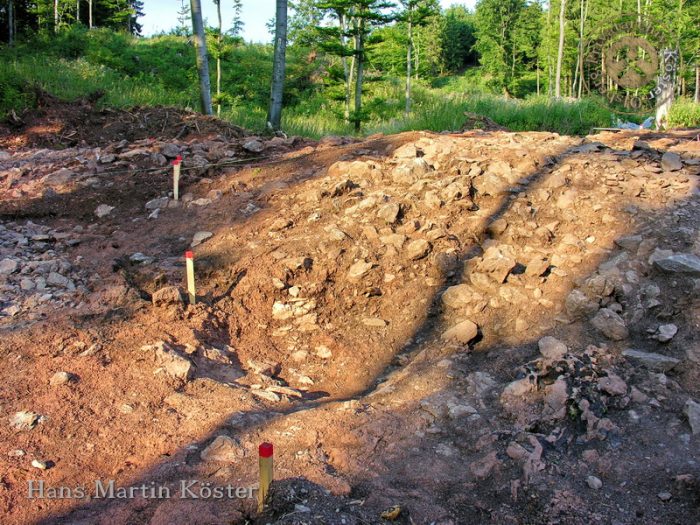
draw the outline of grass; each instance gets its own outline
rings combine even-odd
[[[415,115],[378,126],[375,131],[395,132],[424,129],[436,131],[449,130],[460,130],[465,120],[464,112],[488,117],[498,124],[514,131],[553,131],[563,134],[587,134],[592,127],[609,125],[611,113],[589,100],[576,101],[552,100],[545,97],[531,98],[525,100],[511,99],[485,94],[457,95],[438,97],[424,105]]]
[[[0,117],[11,110],[20,110],[33,104],[33,85],[61,98],[73,100],[99,90],[106,93],[100,104],[116,107],[164,105],[191,109],[198,107],[197,81],[192,48],[183,37],[167,36],[139,39],[104,30],[88,31],[77,28],[55,35],[41,36],[31,43],[21,44],[12,49],[0,49]],[[461,129],[466,119],[465,112],[487,117],[504,127],[516,131],[551,131],[563,134],[586,134],[593,127],[610,125],[611,113],[595,100],[552,100],[545,97],[507,98],[488,93],[486,83],[478,68],[472,68],[462,75],[414,82],[411,115],[404,115],[403,78],[382,78],[376,71],[368,75],[363,98],[364,118],[363,133],[392,133],[410,130],[454,131]],[[310,61],[292,46],[288,56],[288,77],[282,128],[289,134],[318,138],[327,135],[353,135],[352,126],[342,120],[342,88],[327,83],[320,74],[326,66],[322,60]],[[222,118],[254,131],[264,131],[271,65],[271,47],[262,45],[232,45],[224,59],[224,91],[227,95],[222,105]],[[689,100],[681,100],[673,107],[670,119],[673,126],[700,126],[700,107]]]

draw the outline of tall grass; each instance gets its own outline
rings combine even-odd
[[[196,90],[178,90],[168,89],[158,82],[150,82],[145,77],[130,77],[118,74],[106,67],[90,63],[81,58],[76,60],[60,59],[49,59],[33,56],[0,62],[0,87],[4,85],[7,91],[14,90],[17,96],[0,99],[0,115],[12,109],[23,109],[16,104],[29,105],[31,88],[35,86],[47,92],[67,100],[74,100],[101,89],[106,95],[100,103],[108,106],[125,107],[140,105],[168,105],[193,108],[198,101]]]
[[[674,127],[700,127],[700,104],[695,103],[689,98],[681,98],[674,103],[669,113],[669,126]]]
[[[469,95],[436,96],[408,118],[404,117],[373,127],[372,131],[393,132],[424,129],[436,131],[448,130],[453,131],[460,130],[467,118],[465,113],[488,117],[496,123],[513,131],[551,131],[563,134],[579,135],[588,133],[592,127],[600,127],[609,125],[610,113],[589,100],[575,101],[553,100],[542,97],[523,100],[506,98],[485,94]]]
[[[98,90],[106,92],[100,104],[117,107],[164,105],[193,109],[198,107],[197,83],[191,46],[182,37],[162,36],[146,39],[137,39],[103,30],[89,32],[76,29],[9,49],[0,49],[0,118],[10,110],[22,109],[33,104],[31,86],[35,85],[63,99],[76,99]],[[552,100],[545,97],[518,99],[489,94],[486,79],[476,67],[463,75],[415,82],[411,115],[404,115],[403,79],[379,77],[375,72],[368,76],[363,96],[363,133],[391,133],[410,130],[455,131],[463,127],[467,113],[486,117],[513,131],[551,131],[566,134],[587,134],[591,128],[609,126],[611,119],[609,111],[593,100]],[[311,81],[314,66],[296,51],[290,54],[282,127],[287,133],[315,138],[327,135],[348,135],[354,132],[351,125],[343,121],[342,90],[333,84],[323,87],[320,81]],[[224,63],[224,91],[228,94],[222,106],[222,118],[259,133],[265,129],[271,49],[267,46],[246,45],[234,48]],[[678,126],[700,126],[700,107],[687,100],[675,104],[670,116],[670,124]]]

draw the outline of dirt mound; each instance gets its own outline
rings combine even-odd
[[[508,129],[498,124],[488,117],[468,112],[464,113],[466,119],[460,131],[478,130],[489,131],[508,131]]]
[[[700,519],[697,503],[700,456],[700,350],[695,335],[698,322],[700,152],[693,134],[628,132],[581,138],[551,134],[471,131],[461,134],[408,133],[363,141],[238,138],[143,140],[53,151],[29,149],[0,157],[1,210],[0,251],[0,396],[7,419],[0,425],[3,517],[6,523],[277,523],[439,523],[694,523]],[[182,480],[195,480],[194,490],[223,486],[250,487],[257,481],[257,450],[262,441],[274,442],[276,483],[268,509],[259,517],[254,498],[180,498]],[[81,487],[94,495],[96,479],[123,487],[164,487],[171,498],[55,499],[27,505],[28,481],[43,480],[46,487]],[[185,302],[183,251],[194,250],[198,303]],[[180,201],[172,200],[169,158],[185,157]]]
[[[99,93],[74,102],[62,101],[41,91],[37,96],[37,108],[28,110],[18,115],[13,113],[0,123],[0,147],[12,150],[28,147],[39,147],[60,148],[76,146],[98,146],[123,140],[130,142],[151,138],[157,138],[162,140],[187,139],[193,136],[204,137],[218,135],[228,138],[240,138],[246,134],[242,128],[228,124],[216,118],[172,107],[136,107],[126,110],[100,108],[95,105],[103,95]]]

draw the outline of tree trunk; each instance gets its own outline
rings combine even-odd
[[[584,60],[583,47],[585,23],[587,16],[588,5],[585,2],[585,0],[581,0],[580,18],[579,45],[579,54],[578,63],[579,67],[578,72],[578,89],[577,98],[582,99],[582,91],[584,79]]]
[[[660,70],[662,73],[659,77],[657,84],[659,91],[656,102],[656,125],[657,129],[666,128],[669,113],[674,100],[675,90],[675,80],[676,72],[672,70],[668,72],[666,68],[670,50],[665,49],[660,52]],[[668,77],[665,80],[664,76]]]
[[[405,104],[405,113],[407,117],[410,114],[411,106],[411,77],[412,55],[412,48],[413,44],[412,39],[412,24],[410,19],[407,24],[408,39],[407,52],[407,63],[406,82],[405,95],[406,99]]]
[[[218,19],[217,52],[217,61],[216,65],[217,71],[217,116],[221,116],[221,84],[222,80],[221,63],[223,28],[222,23],[221,4],[221,0],[216,1]]]
[[[281,119],[284,88],[286,60],[287,28],[287,0],[276,0],[276,14],[275,37],[274,58],[270,102],[268,116],[268,125],[274,130],[279,130],[281,126]]]
[[[700,104],[700,65],[696,65],[695,70],[695,84],[694,101],[696,104]]]
[[[353,44],[354,48],[354,51],[351,58],[350,68],[349,75],[349,82],[347,87],[348,91],[347,95],[348,97],[348,117],[349,119],[350,101],[351,94],[352,88],[352,83],[354,80],[356,72],[356,65],[357,63],[355,51],[356,45],[356,40]],[[356,25],[356,20],[351,20],[347,22]]]
[[[207,115],[212,115],[212,110],[209,69],[206,44],[200,0],[190,0],[194,42],[196,51],[196,64],[199,78],[200,90],[201,112]]]
[[[79,23],[80,23],[80,0],[76,0],[76,22]]]
[[[355,104],[354,127],[356,132],[359,132],[361,128],[362,92],[364,61],[364,27],[365,21],[361,19],[357,23],[358,29],[356,33],[355,40],[356,44],[355,47],[357,66],[357,75],[355,87]]]
[[[414,54],[415,58],[414,65],[414,72],[415,70],[414,78],[417,80],[419,77],[419,65],[420,47],[418,44],[418,42],[414,42],[413,45]]]
[[[565,32],[565,12],[566,0],[560,0],[559,29],[559,41],[556,70],[555,83],[555,98],[561,98],[561,72],[563,59]]]
[[[351,91],[351,78],[352,72],[349,68],[347,58],[344,54],[341,57],[345,83],[345,94],[344,117],[344,122],[349,122]],[[347,43],[345,33],[347,29],[347,20],[344,13],[340,12],[338,15],[340,30],[340,41],[342,49],[345,50]]]
[[[8,0],[8,5],[7,9],[8,17],[8,45],[12,46],[14,42],[14,0]]]
[[[58,0],[54,0],[54,32],[57,32],[58,30],[59,17],[58,12]]]
[[[93,0],[88,0],[88,4],[89,10],[88,16],[89,20],[88,21],[88,25],[89,29],[93,29]]]
[[[551,46],[547,45],[546,52],[547,66],[547,96],[551,98],[553,93],[553,82],[552,59],[550,50]],[[549,32],[551,25],[552,4],[551,0],[548,0],[547,17],[546,26]]]

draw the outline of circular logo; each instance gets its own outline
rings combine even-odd
[[[633,89],[641,88],[653,81],[659,70],[659,61],[657,51],[644,37],[626,36],[611,44],[605,55],[605,63],[608,74],[613,82],[619,87]]]
[[[583,77],[582,90],[614,112],[632,114],[648,114],[655,106],[655,96],[658,90],[658,85],[668,70],[667,52],[671,47],[671,32],[663,24],[636,13],[620,15],[593,29],[590,36],[583,46],[583,59],[579,74]]]

